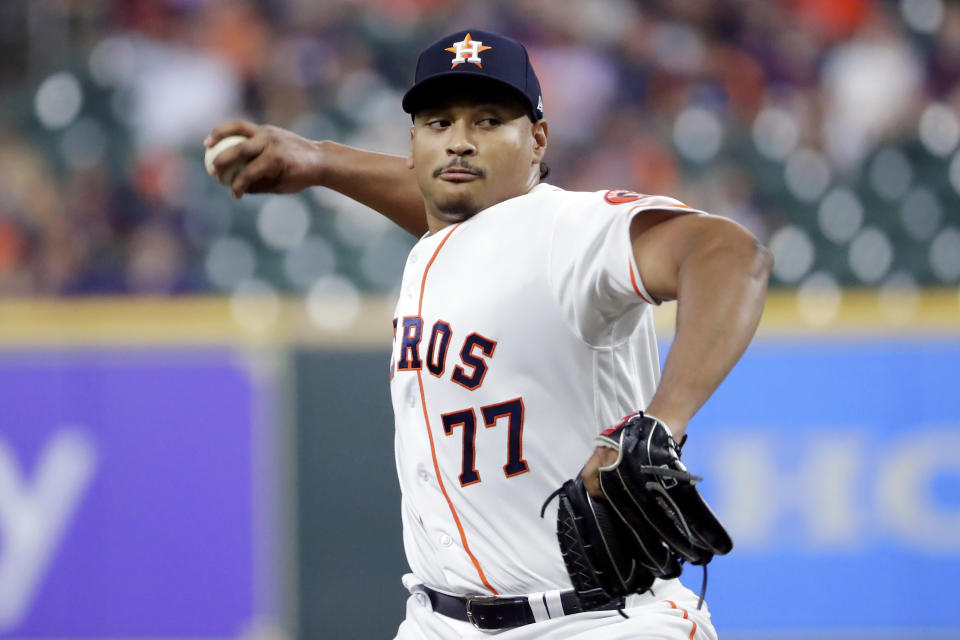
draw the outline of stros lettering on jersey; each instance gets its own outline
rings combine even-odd
[[[555,537],[555,514],[540,519],[540,507],[547,496],[580,469],[593,451],[592,440],[598,432],[650,401],[659,378],[659,362],[650,306],[655,303],[639,276],[628,233],[631,217],[656,208],[690,212],[690,208],[671,198],[623,191],[570,192],[542,183],[524,195],[498,203],[463,222],[422,238],[408,256],[395,315],[391,392],[396,421],[396,461],[401,488],[405,552],[412,571],[428,586],[448,592],[510,595],[571,588]]]

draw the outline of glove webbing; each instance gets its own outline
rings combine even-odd
[[[691,474],[669,469],[644,465],[640,468],[645,472],[674,477],[680,477],[687,476],[691,483],[702,481],[702,478]],[[704,602],[708,579],[707,566],[705,563],[702,567],[703,574],[700,593],[698,599],[697,610],[701,609]],[[543,518],[547,507],[564,489],[561,487],[550,494],[545,501],[541,509],[540,517]],[[630,618],[621,608],[617,610],[620,615],[625,618]],[[651,587],[650,592],[654,593]]]
[[[687,481],[693,484],[703,481],[702,477],[693,475],[688,472],[680,471],[663,467],[647,465],[641,465],[639,469],[645,473],[667,477],[671,477]],[[542,506],[540,516],[542,519],[545,515],[545,511],[550,502],[560,494],[564,489],[561,487],[552,492],[545,501]]]
[[[687,471],[681,471],[660,466],[642,465],[639,468],[641,472],[659,476],[675,478],[681,480],[694,484],[701,482],[704,478],[692,474]]]

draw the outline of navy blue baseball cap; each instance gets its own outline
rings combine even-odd
[[[445,36],[429,46],[420,54],[416,68],[414,84],[403,97],[402,106],[405,112],[413,114],[428,100],[442,90],[445,83],[450,79],[475,79],[480,83],[487,81],[499,84],[513,90],[528,108],[530,117],[535,121],[543,118],[543,108],[540,84],[529,59],[528,52],[522,44],[504,36],[477,29],[469,29]]]

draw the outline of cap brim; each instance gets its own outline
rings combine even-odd
[[[404,111],[413,115],[418,111],[431,104],[440,104],[438,96],[443,91],[442,87],[453,81],[461,82],[468,80],[479,85],[487,84],[506,89],[522,103],[533,120],[538,119],[534,106],[524,92],[508,82],[485,75],[478,71],[474,72],[468,70],[458,71],[451,71],[435,74],[422,80],[407,91],[402,100],[402,107]]]

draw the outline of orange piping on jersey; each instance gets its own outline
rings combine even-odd
[[[430,425],[425,397],[421,370],[416,371],[420,394],[422,408],[430,446],[432,459],[436,477],[442,493],[447,503],[457,528],[465,550],[474,565],[483,584],[495,595],[499,595],[497,591],[490,585],[477,559],[470,549],[459,517],[445,488],[440,471]],[[422,306],[426,280],[431,266],[445,243],[460,224],[456,224],[439,244],[425,268],[421,284],[421,289],[418,306],[418,316],[422,317]]]
[[[631,283],[635,291],[639,297],[649,304],[654,304],[644,296],[639,289],[634,273],[632,256],[628,256],[628,266],[630,271]],[[667,210],[671,208],[682,208],[694,210],[693,207],[683,204],[678,203],[662,207],[662,209]],[[639,206],[630,210],[629,214],[632,215],[636,211],[643,208]],[[655,210],[660,207],[654,207]]]
[[[426,427],[430,444],[432,458],[436,476],[442,493],[447,503],[456,525],[465,550],[474,565],[483,584],[495,595],[499,595],[497,591],[489,584],[481,567],[477,559],[470,549],[466,539],[465,533],[457,513],[446,491],[440,472],[427,411],[422,379],[422,373],[418,370],[417,375]]]
[[[631,283],[637,295],[642,299],[649,304],[653,303],[643,295],[639,289],[634,273],[633,263],[632,259],[628,255],[628,266],[630,273]]]
[[[682,608],[680,609],[683,613],[683,618],[691,621],[692,627],[689,637],[689,640],[693,640],[697,629],[697,623],[694,621],[689,619],[688,613],[686,609]],[[666,602],[671,605],[672,609],[678,609],[677,605],[673,601],[667,600]]]
[[[425,267],[421,283],[421,288],[418,305],[418,316],[422,316],[422,306],[427,276],[432,265],[443,246],[452,234],[462,223],[458,223],[452,228],[439,244]]]

